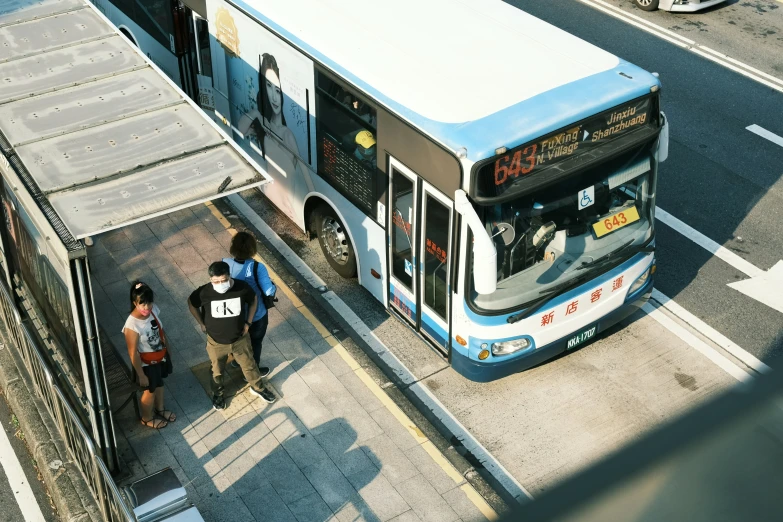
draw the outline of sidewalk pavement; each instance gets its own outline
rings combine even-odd
[[[99,235],[89,252],[94,296],[98,320],[119,353],[128,358],[121,329],[129,309],[129,282],[140,278],[154,289],[162,323],[171,342],[174,373],[166,379],[166,407],[178,415],[177,421],[158,431],[142,426],[130,407],[115,415],[121,456],[131,470],[130,482],[168,466],[175,471],[206,521],[421,521],[481,521],[495,518],[495,512],[274,272],[270,274],[279,288],[277,307],[271,310],[261,361],[272,370],[265,382],[281,397],[271,405],[250,394],[238,370],[229,371],[231,385],[227,387],[228,409],[213,411],[209,391],[210,368],[203,335],[185,303],[192,290],[208,281],[207,266],[225,256],[234,230],[213,204],[206,204]]]

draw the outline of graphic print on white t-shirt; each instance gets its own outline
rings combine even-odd
[[[241,297],[237,297],[224,300],[212,301],[211,304],[211,312],[213,318],[219,318],[236,317],[241,313],[242,309]]]

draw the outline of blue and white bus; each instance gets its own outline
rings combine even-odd
[[[502,2],[493,0],[404,0],[360,3],[331,0],[189,0],[169,2],[187,34],[171,34],[171,41],[181,43],[179,58],[191,56],[200,93],[198,100],[276,180],[260,190],[302,230],[315,234],[330,265],[344,277],[358,277],[359,283],[448,357],[455,369],[472,380],[485,381],[526,369],[558,354],[584,345],[637,309],[651,296],[654,270],[654,210],[658,168],[668,151],[668,128],[660,107],[660,82],[656,76]],[[132,3],[137,11],[155,0],[94,0],[115,5],[106,15]],[[144,29],[130,25],[126,15],[123,22],[133,34]]]

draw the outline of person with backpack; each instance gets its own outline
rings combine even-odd
[[[274,307],[276,289],[264,264],[253,259],[257,252],[257,246],[255,237],[247,231],[240,231],[235,234],[232,240],[229,251],[233,258],[224,258],[223,261],[229,265],[232,279],[244,281],[251,287],[258,298],[258,305],[249,330],[250,339],[254,359],[259,368],[262,377],[268,376],[270,369],[260,365],[260,358],[263,340],[267,330],[269,321],[268,314],[268,308]],[[239,367],[238,362],[234,361],[230,364],[235,368]]]

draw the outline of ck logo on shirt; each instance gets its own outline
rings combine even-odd
[[[211,302],[211,312],[213,318],[219,318],[236,317],[241,313],[242,309],[241,299],[237,297],[229,299]]]

